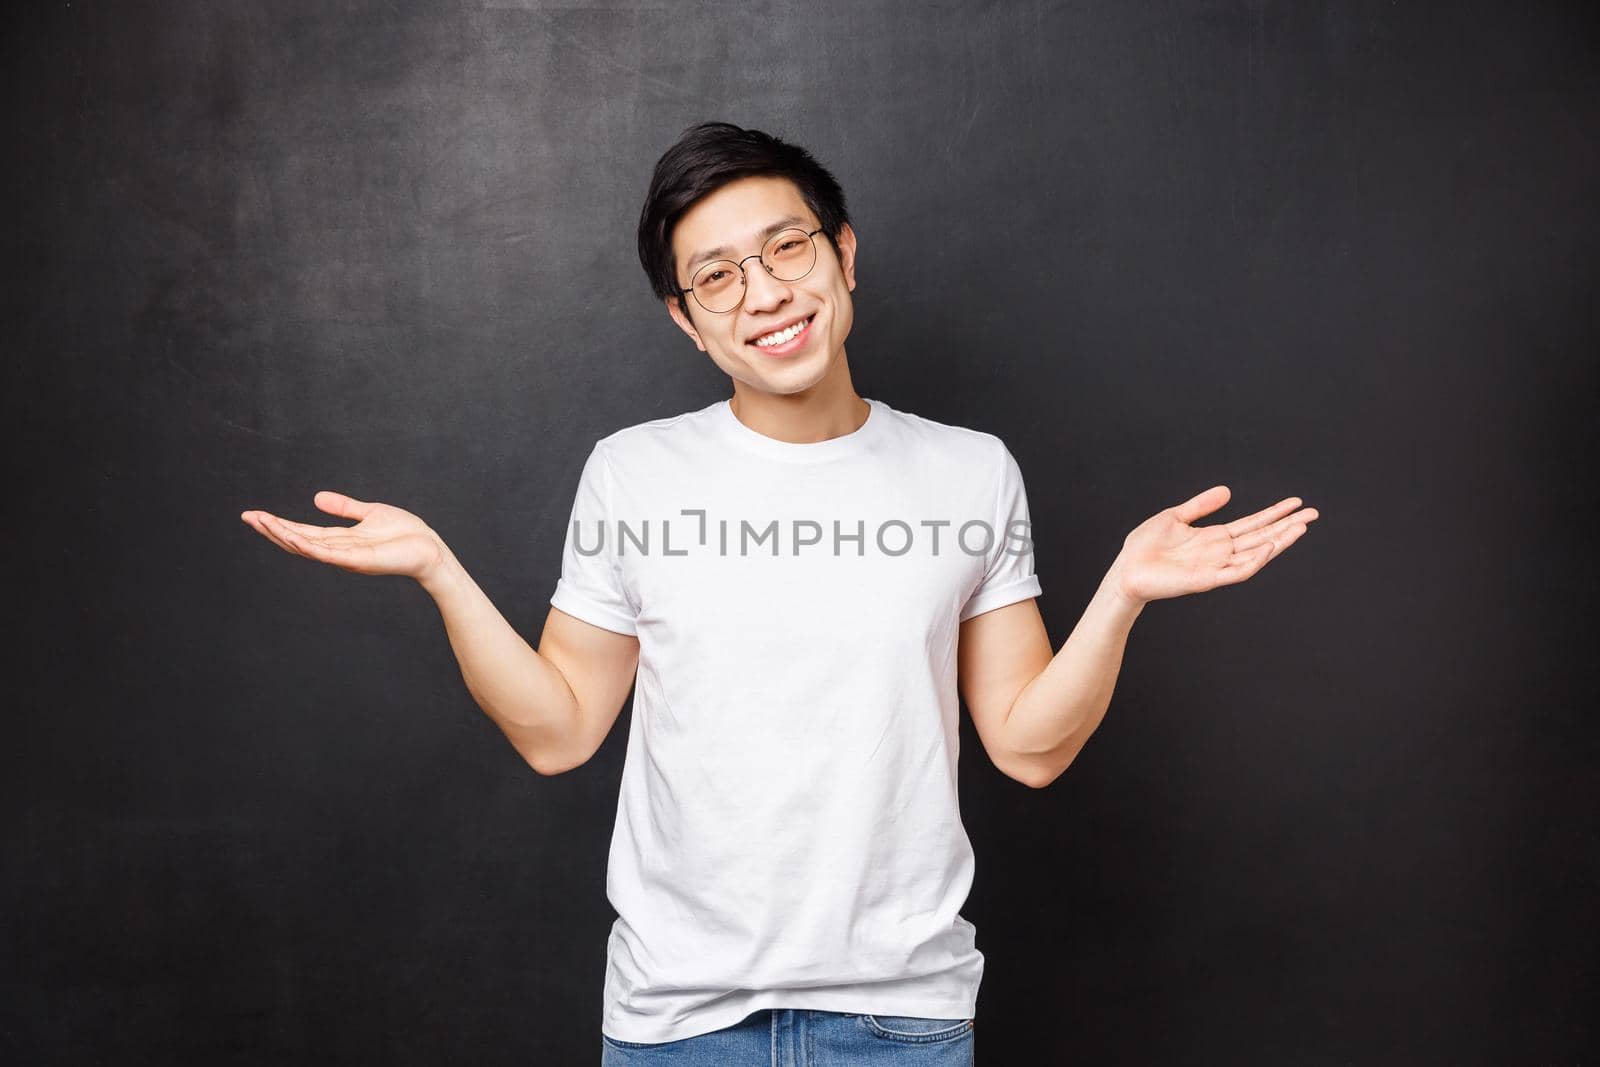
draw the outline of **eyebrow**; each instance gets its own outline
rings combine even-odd
[[[688,260],[686,268],[691,274],[698,265],[706,261],[731,256],[733,250],[727,246],[719,246],[696,253]],[[764,241],[781,230],[797,224],[804,224],[807,220],[800,216],[788,215],[770,224],[757,235]]]

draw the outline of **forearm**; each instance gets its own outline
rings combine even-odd
[[[466,686],[477,704],[499,727],[521,755],[540,773],[550,773],[543,764],[554,766],[558,759],[551,754],[567,751],[579,730],[579,706],[562,672],[519,635],[445,546],[440,565],[418,580],[437,604]]]
[[[1144,604],[1128,600],[1117,590],[1115,572],[1106,575],[1069,638],[1042,671],[1018,693],[1005,724],[1011,749],[1037,770],[1043,784],[1051,783],[1069,766],[1100,723],[1110,703],[1130,630]]]

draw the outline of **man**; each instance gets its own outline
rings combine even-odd
[[[436,598],[470,692],[537,772],[554,775],[583,765],[607,737],[631,688],[635,696],[606,888],[615,910],[603,992],[602,1055],[618,1063],[972,1063],[976,998],[985,960],[959,910],[970,889],[974,857],[957,808],[958,690],[994,766],[1014,780],[1042,789],[1071,763],[1107,710],[1130,626],[1147,602],[1245,580],[1318,517],[1295,497],[1222,527],[1190,525],[1228,501],[1222,485],[1152,516],[1131,533],[1065,646],[1054,655],[1039,612],[1026,495],[1018,465],[998,436],[919,417],[856,394],[844,345],[853,321],[857,242],[838,182],[803,149],[723,122],[694,126],[658,160],[639,224],[640,261],[676,326],[732,380],[732,396],[696,410],[627,427],[597,441],[580,475],[558,579],[537,653],[506,623],[431,529],[402,509],[321,492],[316,506],[359,525],[324,530],[249,511],[242,517],[286,549],[363,573],[410,573]]]

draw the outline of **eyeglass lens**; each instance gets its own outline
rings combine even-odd
[[[742,302],[745,285],[740,266],[731,260],[719,260],[704,265],[695,273],[691,293],[709,313],[726,313]],[[793,229],[782,231],[769,240],[760,257],[772,276],[782,281],[797,281],[809,272],[815,261],[814,239],[803,230]]]

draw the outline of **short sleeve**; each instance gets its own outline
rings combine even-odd
[[[597,626],[623,634],[636,635],[636,613],[625,595],[617,553],[617,527],[612,511],[611,468],[598,442],[585,463],[566,527],[561,573],[550,603],[561,611]]]
[[[1001,468],[995,475],[997,493],[993,516],[989,521],[994,534],[994,542],[988,555],[986,573],[958,614],[959,621],[1041,594],[1041,586],[1035,571],[1032,533],[1025,487],[1019,467],[1009,450],[1001,444]]]

